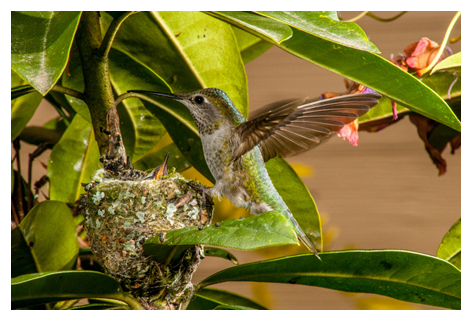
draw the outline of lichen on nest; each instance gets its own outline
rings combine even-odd
[[[145,254],[142,245],[148,238],[168,230],[186,227],[210,225],[213,210],[211,200],[204,202],[201,191],[193,189],[188,181],[178,173],[172,173],[159,179],[111,178],[105,170],[100,170],[93,176],[93,180],[85,186],[86,193],[79,202],[79,210],[85,217],[85,226],[92,250],[100,264],[104,267],[107,274],[118,280],[124,289],[141,298],[154,299],[155,304],[163,302],[170,306],[181,298],[190,296],[192,286],[190,280],[201,259],[202,247],[197,245],[189,247],[178,260],[173,261],[171,270],[169,263],[160,263]]]

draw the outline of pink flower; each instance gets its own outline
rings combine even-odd
[[[346,124],[343,128],[338,131],[337,130],[337,135],[343,139],[344,140],[348,140],[348,141],[351,145],[356,146],[358,145],[358,119],[356,119],[356,120],[350,123]]]
[[[407,56],[406,63],[410,68],[415,69],[417,73],[418,71],[424,69],[429,66],[434,59],[438,52],[440,47],[437,43],[423,36],[420,41],[411,44],[404,49]],[[437,62],[439,62],[443,59],[444,55],[442,54]]]
[[[435,42],[423,36],[420,41],[412,43],[404,49],[405,56],[401,54],[397,55],[395,58],[391,58],[390,61],[394,63],[402,69],[411,73],[416,72],[418,76],[422,76],[422,70],[429,66],[436,56],[440,48],[440,46]],[[441,61],[444,57],[443,52],[437,62],[437,63]]]

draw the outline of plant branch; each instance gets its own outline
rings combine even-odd
[[[129,11],[124,13],[119,17],[113,20],[108,29],[101,44],[99,51],[99,57],[100,55],[103,59],[104,58],[108,57],[108,55],[113,43],[113,41],[122,23],[130,16],[135,13],[137,12],[135,11]]]
[[[126,303],[130,307],[135,310],[144,310],[143,306],[134,298],[130,295],[126,293],[123,293],[119,292],[121,293],[108,294],[103,298],[119,300]]]
[[[52,91],[64,94],[80,99],[84,101],[86,100],[85,94],[76,90],[61,86],[62,85],[54,85],[52,89]]]
[[[118,114],[113,106],[115,100],[110,79],[108,58],[100,54],[100,50],[102,41],[98,12],[83,12],[77,33],[76,39],[79,50],[85,85],[85,101],[88,106],[91,116],[95,136],[101,156],[109,155],[111,144],[111,137],[108,133],[114,132],[114,139],[118,139],[120,132]],[[118,140],[119,147],[114,150],[120,152],[113,156],[123,160],[123,163],[126,159],[126,153],[122,141]],[[110,124],[116,127],[110,130]]]

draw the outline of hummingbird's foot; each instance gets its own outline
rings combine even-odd
[[[187,184],[195,190],[200,191],[201,191],[202,195],[202,199],[203,201],[202,206],[205,207],[207,202],[212,206],[214,205],[212,198],[212,197],[208,192],[208,191],[210,188],[203,185],[197,182],[188,182]]]

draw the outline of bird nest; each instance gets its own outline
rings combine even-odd
[[[210,224],[213,211],[211,201],[202,199],[203,194],[178,173],[172,173],[157,180],[142,172],[130,177],[125,173],[112,177],[106,170],[99,170],[94,176],[92,181],[85,186],[86,193],[79,202],[79,211],[85,218],[84,224],[92,251],[107,274],[119,281],[123,289],[158,308],[162,306],[170,308],[190,299],[193,294],[192,275],[199,264],[203,253],[203,247],[198,245],[190,246],[176,258],[171,255],[165,260],[160,261],[144,252],[143,244],[148,238],[173,229],[196,226],[202,227]]]

